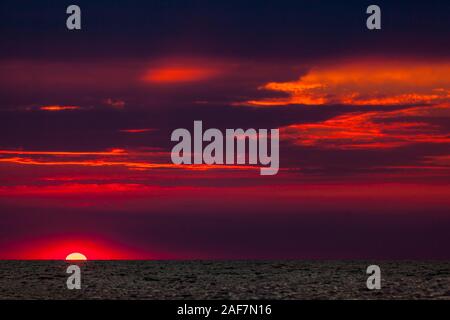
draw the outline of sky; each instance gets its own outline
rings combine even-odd
[[[92,259],[450,259],[450,183],[450,26],[448,1],[377,1],[382,13],[382,29],[371,31],[366,28],[366,9],[373,1],[77,1],[82,13],[82,30],[70,31],[66,29],[66,9],[72,1],[32,1],[19,3],[7,0],[0,4],[0,259],[62,259],[71,252],[81,252]],[[172,165],[170,135],[177,127],[192,130],[194,120],[202,120],[204,128],[277,128],[280,132],[280,171],[274,176],[261,176],[253,166]]]

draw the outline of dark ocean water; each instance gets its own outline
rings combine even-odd
[[[66,284],[68,263],[63,261],[0,261],[0,299],[450,299],[450,262],[428,262],[406,261],[397,262],[331,261],[146,261],[89,261],[81,264],[81,290],[68,290]],[[368,290],[366,286],[366,267],[372,264],[380,265],[382,275],[381,290]]]

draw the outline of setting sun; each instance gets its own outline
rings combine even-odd
[[[77,252],[69,254],[66,258],[67,261],[74,261],[87,260],[86,256],[80,253]]]

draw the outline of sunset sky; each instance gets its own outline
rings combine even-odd
[[[450,1],[376,1],[382,11],[382,30],[370,31],[365,27],[366,8],[374,1],[94,1],[76,1],[82,12],[82,31],[68,31],[66,25],[68,1],[33,1],[25,4],[7,0],[0,5],[0,259],[64,259],[70,252],[81,252],[91,259],[346,259],[369,258],[396,259],[450,259],[450,44]],[[193,120],[202,120],[204,128],[280,128],[280,170],[276,176],[260,176],[259,169],[248,166],[178,166],[171,163],[171,132],[178,128],[193,129]]]

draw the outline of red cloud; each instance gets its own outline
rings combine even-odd
[[[282,139],[293,141],[296,144],[304,146],[313,146],[323,148],[348,149],[368,149],[391,148],[403,146],[415,143],[450,143],[450,135],[442,128],[427,122],[407,121],[411,117],[440,117],[445,116],[450,118],[450,108],[446,105],[429,107],[415,107],[402,110],[385,112],[381,111],[363,112],[358,112],[346,114],[318,123],[292,125],[282,128]]]
[[[5,150],[0,150],[0,164],[5,163],[21,165],[48,166],[68,166],[91,167],[123,167],[132,170],[167,169],[180,169],[200,171],[216,169],[235,170],[258,170],[257,166],[231,165],[223,165],[217,164],[209,165],[205,164],[191,165],[178,165],[164,161],[170,158],[169,152],[153,151],[142,151],[117,149],[113,149],[109,151],[85,152],[44,151]]]
[[[141,133],[154,131],[157,129],[149,128],[143,128],[141,129],[125,129],[119,130],[120,132],[129,133]]]
[[[212,61],[192,59],[170,59],[161,62],[156,65],[149,68],[145,73],[142,78],[143,81],[148,83],[163,84],[170,84],[185,83],[206,81],[217,77],[224,74],[225,69],[222,63]]]

